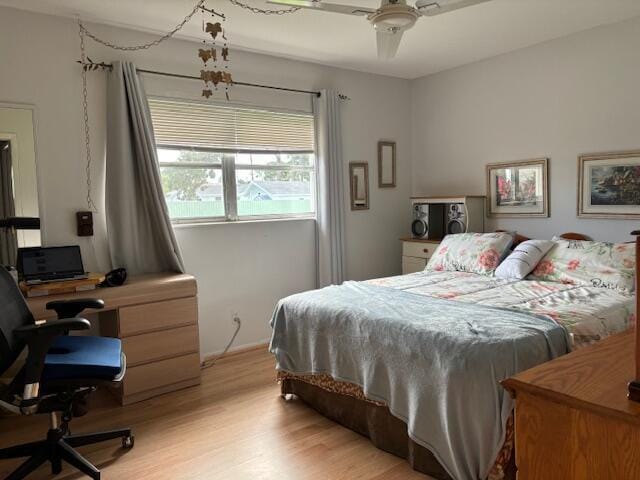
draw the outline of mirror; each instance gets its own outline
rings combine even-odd
[[[368,163],[358,163],[352,162],[349,164],[350,180],[351,210],[365,210],[369,209],[369,188],[368,167]]]
[[[378,144],[378,184],[379,188],[392,188],[396,186],[396,142],[380,141]]]
[[[0,264],[15,266],[18,247],[39,246],[41,242],[38,202],[35,150],[34,111],[32,107],[19,105],[0,105]]]

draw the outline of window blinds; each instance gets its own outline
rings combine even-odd
[[[239,151],[245,150],[252,151],[312,152],[314,148],[314,123],[312,114],[269,111],[246,107],[228,106],[170,99],[149,98],[149,105],[157,144],[165,146],[194,147]]]

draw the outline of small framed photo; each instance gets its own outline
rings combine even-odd
[[[581,155],[578,160],[578,217],[625,219],[640,219],[640,150],[632,151]]]
[[[396,186],[396,143],[389,141],[378,141],[378,188],[392,188]]]
[[[488,164],[486,168],[487,183],[488,216],[493,217],[549,217],[548,170],[548,158],[542,158],[529,160]]]

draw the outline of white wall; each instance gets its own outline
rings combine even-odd
[[[545,157],[550,157],[550,219],[502,219],[489,222],[488,227],[516,229],[526,235],[544,238],[567,231],[581,232],[603,240],[629,240],[629,232],[637,227],[638,221],[578,219],[576,213],[577,183],[577,156],[582,153],[640,149],[640,18],[601,27],[416,80],[412,84],[412,190],[414,194],[485,194],[485,164],[493,162]]]
[[[400,245],[397,238],[406,232],[409,217],[408,200],[410,189],[410,82],[243,52],[233,52],[232,70],[236,80],[308,89],[334,88],[350,96],[343,109],[343,126],[345,173],[348,161],[368,161],[370,166],[371,211],[347,212],[347,275],[354,280],[400,273]],[[85,164],[79,69],[75,62],[79,57],[77,26],[73,20],[0,8],[0,56],[4,71],[0,78],[0,102],[36,104],[38,120],[37,142],[40,201],[46,241],[50,244],[80,243],[89,269],[108,269],[108,253],[105,242],[103,208],[96,218],[96,236],[89,240],[75,236],[74,213],[86,208],[84,168]],[[197,277],[199,288],[201,343],[203,354],[218,351],[226,344],[233,330],[230,314],[237,312],[243,320],[243,328],[235,345],[246,345],[265,340],[269,334],[268,321],[276,301],[283,296],[315,287],[314,224],[311,220],[180,227],[176,229],[188,271]],[[172,40],[159,47],[138,53],[113,52],[88,41],[88,54],[96,61],[129,58],[141,68],[191,74],[198,73],[197,43]],[[105,73],[91,72],[90,77],[94,196],[97,201],[103,196],[106,104],[105,91]],[[377,189],[377,142],[380,138],[398,142],[398,187],[394,189]],[[232,93],[234,100],[290,108],[308,108],[309,97],[237,88]],[[145,77],[149,93],[189,97],[200,88],[197,82]],[[102,26],[91,26],[98,34],[121,43],[141,43],[153,37],[141,33]]]
[[[599,239],[626,240],[635,222],[578,219],[576,215],[577,155],[581,153],[640,148],[640,64],[637,53],[640,46],[640,19],[598,28],[411,82],[243,52],[233,52],[233,70],[236,80],[309,89],[334,88],[352,97],[343,107],[344,161],[369,161],[370,170],[371,211],[347,212],[347,277],[361,279],[400,273],[400,246],[397,238],[407,232],[409,194],[485,194],[485,163],[545,156],[550,157],[551,217],[547,219],[491,221],[488,228],[515,228],[527,235],[545,237],[568,230],[584,232]],[[79,69],[75,62],[79,55],[77,26],[72,20],[0,8],[0,58],[4,66],[0,81],[0,102],[35,104],[37,108],[37,144],[40,203],[46,241],[50,244],[80,243],[90,269],[108,269],[103,214],[97,214],[96,237],[89,239],[75,237],[74,212],[85,208],[85,167]],[[314,287],[314,226],[311,220],[178,227],[176,231],[188,269],[199,280],[202,353],[220,351],[234,331],[230,316],[237,311],[244,323],[236,345],[249,345],[269,337],[268,318],[279,297]],[[159,47],[138,53],[113,52],[88,41],[89,55],[95,60],[131,59],[141,68],[191,74],[199,70],[195,43],[173,40]],[[103,196],[106,98],[104,73],[90,73],[94,197],[99,200]],[[380,138],[398,141],[398,188],[377,189],[376,143]],[[309,109],[309,97],[237,88],[232,93],[235,101],[290,108]],[[148,93],[184,97],[198,95],[198,83],[145,76]],[[102,26],[91,26],[97,33],[123,43],[139,43],[152,37],[145,34]]]

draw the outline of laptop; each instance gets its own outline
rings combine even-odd
[[[89,278],[84,269],[79,246],[60,246],[58,247],[31,247],[18,249],[18,270],[21,278],[29,285],[40,284],[46,282],[75,280]]]

